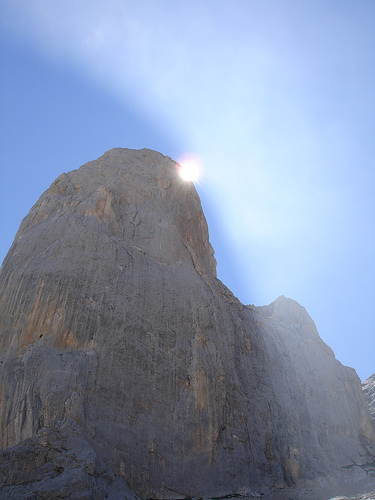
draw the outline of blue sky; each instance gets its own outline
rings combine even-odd
[[[324,341],[328,343],[342,363],[354,367],[363,381],[375,371],[375,274],[374,251],[375,229],[375,140],[375,3],[371,0],[261,0],[201,1],[53,0],[1,0],[0,7],[1,77],[1,194],[2,198],[0,260],[4,258],[23,217],[57,176],[99,156],[112,147],[150,148],[176,159],[188,151],[199,155],[203,162],[203,174],[197,186],[210,230],[210,238],[216,252],[219,278],[246,304],[263,305],[283,294],[300,302],[312,316]]]

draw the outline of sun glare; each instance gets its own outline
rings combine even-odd
[[[180,177],[185,181],[190,182],[197,182],[200,177],[202,169],[202,161],[198,155],[192,154],[186,154],[181,157],[178,161],[180,166],[179,173]]]

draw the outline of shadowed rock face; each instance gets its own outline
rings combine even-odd
[[[362,385],[362,387],[365,399],[368,404],[374,425],[375,423],[375,373],[365,381]]]
[[[0,414],[1,440],[0,471],[3,491],[13,492],[20,480],[12,474],[14,462],[32,454],[42,458],[29,473],[26,483],[53,497],[68,489],[72,493],[102,491],[97,497],[132,497],[127,487],[143,497],[171,498],[215,496],[268,489],[336,473],[340,467],[371,461],[368,450],[375,438],[368,409],[362,395],[360,382],[354,370],[342,366],[320,338],[310,317],[298,303],[282,297],[265,307],[243,306],[216,277],[216,264],[208,237],[208,228],[194,187],[179,180],[176,162],[153,151],[114,149],[79,169],[60,176],[42,196],[23,221],[0,273]],[[66,455],[75,456],[75,467],[69,466]]]

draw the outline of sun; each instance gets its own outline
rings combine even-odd
[[[178,162],[180,166],[179,170],[179,174],[181,178],[185,181],[190,182],[197,182],[201,176],[202,168],[202,161],[198,155],[194,154],[185,154],[180,158]]]

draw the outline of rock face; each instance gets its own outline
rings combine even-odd
[[[21,498],[21,492],[40,491],[50,499],[69,491],[73,498],[132,498],[130,490],[146,498],[179,498],[261,492],[337,473],[341,468],[372,461],[368,451],[375,438],[370,416],[355,370],[342,366],[319,336],[314,324],[303,307],[283,296],[265,307],[243,306],[216,277],[216,265],[206,223],[194,185],[180,181],[175,161],[149,150],[112,149],[97,160],[61,176],[51,185],[24,219],[2,267],[0,277],[0,447],[0,471],[3,489],[12,498]],[[25,464],[20,472],[14,463]],[[34,467],[29,456],[37,457]]]
[[[374,424],[375,426],[375,373],[367,379],[362,385],[363,393],[366,401],[369,407],[372,418]]]

